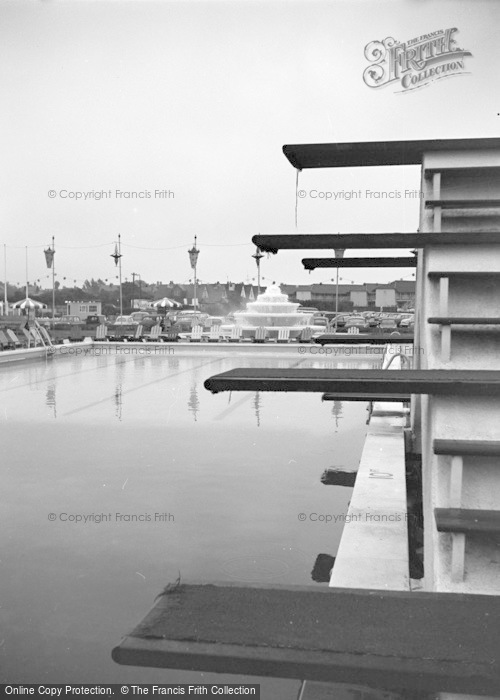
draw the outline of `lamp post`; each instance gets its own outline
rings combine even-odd
[[[335,333],[337,333],[338,325],[338,300],[339,293],[338,295],[339,275],[339,268],[337,264],[336,271],[336,305],[335,312],[336,310],[335,323]],[[344,249],[334,249],[335,254],[335,258],[342,259],[344,255]]]
[[[118,242],[115,246],[115,252],[111,256],[115,262],[115,266],[119,266],[119,296],[120,312],[120,316],[124,315],[123,314],[123,307],[122,284],[122,274],[121,257],[122,259],[121,250],[121,236],[122,235],[118,234]]]
[[[255,259],[257,267],[258,295],[260,294],[260,260],[264,257],[259,248],[257,246],[256,251],[256,252],[252,257]]]
[[[193,304],[195,313],[197,309],[197,262],[200,251],[196,248],[197,241],[197,237],[195,234],[193,248],[188,251],[191,266],[194,272],[194,292]]]
[[[55,319],[55,263],[54,259],[55,253],[55,240],[53,235],[52,240],[52,246],[50,246],[44,250],[47,268],[52,268],[52,322],[54,325]]]

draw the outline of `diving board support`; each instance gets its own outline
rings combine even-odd
[[[461,508],[462,494],[463,470],[463,457],[460,455],[452,455],[451,460],[449,498],[449,508]],[[463,581],[464,577],[465,563],[465,533],[451,533],[452,543],[452,555],[451,572],[452,580],[456,582]]]
[[[449,277],[441,277],[439,280],[439,306],[440,316],[448,316],[449,294]],[[440,326],[441,336],[441,359],[448,362],[451,358],[451,325],[446,325],[444,326]]]
[[[434,172],[432,178],[433,193],[433,197],[436,201],[440,199],[441,183],[441,172]],[[435,206],[433,212],[433,232],[441,232],[442,216],[442,210],[441,206]]]

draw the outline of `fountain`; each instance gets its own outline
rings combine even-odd
[[[271,285],[263,293],[258,295],[257,300],[247,304],[246,311],[234,313],[235,324],[242,327],[244,337],[251,336],[258,327],[265,327],[268,331],[270,337],[276,337],[280,328],[289,328],[291,337],[297,337],[305,327],[310,326],[314,331],[319,330],[324,331],[324,327],[311,325],[312,313],[302,313],[298,311],[300,304],[290,302],[287,295],[282,293],[278,285]]]

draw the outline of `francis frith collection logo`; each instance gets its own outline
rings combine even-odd
[[[414,38],[403,43],[389,36],[381,41],[373,41],[366,45],[364,55],[371,65],[364,70],[363,79],[366,85],[371,88],[378,88],[397,83],[401,88],[400,92],[405,92],[425,86],[435,80],[465,73],[465,57],[473,56],[470,52],[458,47],[453,37],[458,31],[457,27],[439,30]]]

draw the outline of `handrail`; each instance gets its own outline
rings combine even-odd
[[[393,361],[396,357],[400,357],[405,360],[408,364],[408,367],[411,368],[411,363],[410,358],[406,355],[400,352],[395,354],[394,354],[390,359],[387,365],[381,369],[388,370]]]

